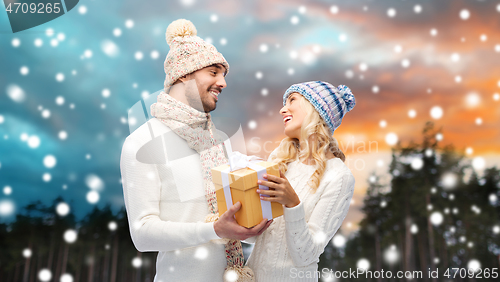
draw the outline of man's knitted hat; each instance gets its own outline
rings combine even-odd
[[[291,85],[286,91],[283,97],[283,104],[285,107],[288,96],[293,93],[297,93],[301,95],[312,104],[328,126],[332,134],[340,126],[342,119],[347,112],[351,111],[355,104],[355,98],[351,91],[347,86],[343,85],[336,87],[326,82],[318,81],[313,81]]]
[[[193,23],[188,20],[180,19],[171,23],[166,30],[166,40],[170,47],[169,51],[164,62],[164,68],[166,75],[164,86],[165,90],[171,86],[181,77],[188,74],[211,65],[221,63],[226,69],[226,74],[229,70],[229,65],[221,53],[218,52],[214,46],[197,36],[197,30]]]

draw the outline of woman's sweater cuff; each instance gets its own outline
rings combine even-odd
[[[305,219],[305,213],[304,208],[302,202],[300,202],[297,206],[290,208],[283,206],[284,212],[284,217],[286,222],[289,223],[295,223]]]

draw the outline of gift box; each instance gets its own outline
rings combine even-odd
[[[235,218],[239,225],[249,228],[254,226],[261,222],[263,218],[271,219],[283,215],[283,208],[281,203],[264,201],[260,200],[260,195],[255,191],[258,189],[265,190],[270,189],[266,186],[258,185],[257,180],[262,179],[262,174],[267,174],[279,177],[279,171],[278,164],[264,161],[259,162],[249,162],[243,165],[247,167],[241,168],[233,166],[232,172],[229,165],[223,165],[212,169],[212,180],[215,186],[219,215],[221,215],[233,204],[239,201],[242,205],[239,211],[235,214]]]

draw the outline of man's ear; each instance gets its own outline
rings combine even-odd
[[[191,75],[189,74],[187,74],[183,76],[178,79],[180,82],[184,83],[191,79]]]

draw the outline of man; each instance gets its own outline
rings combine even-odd
[[[124,143],[120,162],[125,201],[132,239],[138,251],[158,251],[156,281],[222,281],[224,275],[238,277],[238,281],[253,281],[253,272],[244,266],[240,240],[261,234],[272,223],[264,220],[258,225],[250,229],[239,226],[233,216],[242,205],[238,202],[219,217],[210,169],[227,162],[223,149],[222,141],[211,120],[210,112],[215,110],[218,97],[226,86],[225,76],[229,68],[227,61],[214,47],[196,36],[196,30],[193,24],[186,20],[176,20],[167,29],[167,41],[171,47],[164,64],[166,75],[164,90],[158,96],[157,103],[151,105],[151,115],[155,117],[146,122],[127,137]],[[226,237],[233,240],[220,240]]]

